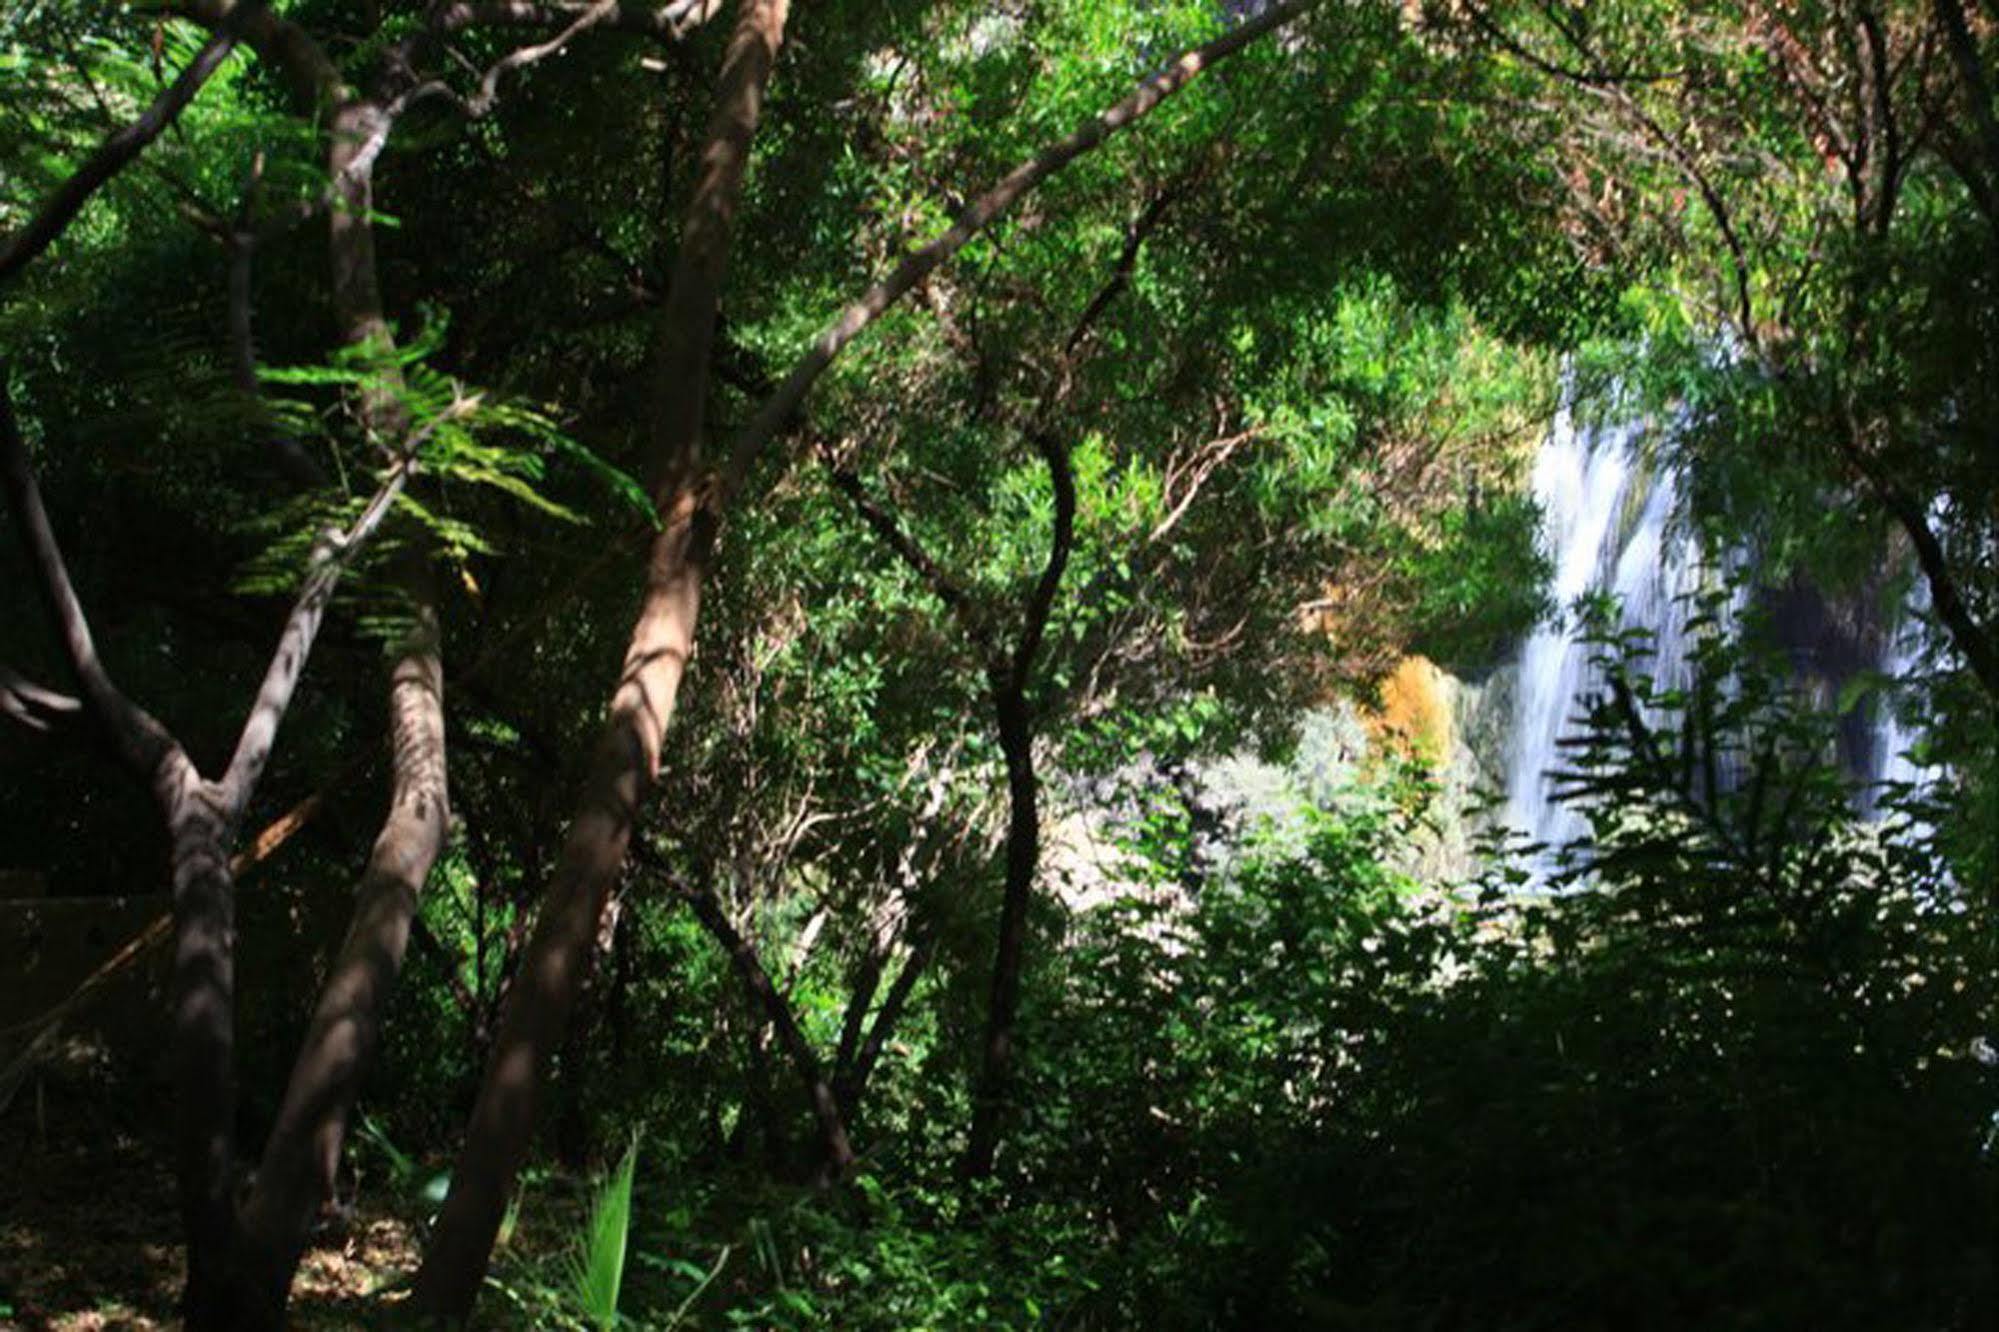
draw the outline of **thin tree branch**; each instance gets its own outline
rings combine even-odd
[[[855,1159],[838,1101],[820,1063],[785,997],[777,990],[752,944],[737,930],[713,892],[707,888],[675,880],[674,885],[702,925],[726,953],[744,985],[771,1024],[799,1076],[825,1144],[829,1163],[836,1174],[843,1175],[853,1168]],[[658,859],[647,853],[647,858],[658,868]]]
[[[843,1077],[835,1082],[842,1108],[851,1115],[860,1102],[887,1043],[899,1023],[917,982],[924,973],[936,950],[935,937],[926,936],[913,946]]]
[[[484,1027],[483,1006],[462,975],[463,959],[457,950],[446,945],[419,913],[410,918],[410,937],[419,950],[431,958],[460,1012],[475,1030]]]
[[[76,593],[42,499],[30,459],[13,412],[6,365],[0,361],[0,458],[7,494],[30,559],[40,578],[37,585],[94,717],[106,728],[126,765],[150,784],[162,759],[179,749],[178,742],[163,726],[119,691],[100,659],[84,608]]]
[[[0,712],[30,729],[45,732],[50,731],[52,720],[59,720],[61,716],[78,712],[83,706],[81,700],[43,688],[0,663]]]
[[[911,570],[959,622],[966,635],[984,655],[990,656],[994,649],[991,633],[975,602],[927,551],[897,523],[896,519],[869,495],[864,484],[853,471],[836,463],[829,452],[821,452],[831,482],[847,498],[866,524],[902,563]]]
[[[1549,77],[1593,90],[1629,115],[1660,147],[1693,187],[1717,225],[1729,254],[1734,277],[1735,317],[1744,340],[1752,348],[1760,345],[1756,329],[1747,252],[1724,196],[1689,150],[1633,98],[1626,82],[1610,75],[1582,36],[1563,23],[1545,3],[1536,6],[1588,67],[1576,68],[1541,55],[1507,32],[1482,4],[1470,4],[1465,7],[1475,24],[1504,49]]]
[[[1049,467],[1056,508],[1047,561],[1027,604],[1021,636],[1009,660],[995,660],[987,673],[1006,773],[1008,805],[1004,884],[981,1067],[974,1091],[973,1114],[964,1165],[967,1175],[978,1179],[992,1172],[1013,1080],[1014,1036],[1026,942],[1027,917],[1040,859],[1039,783],[1034,767],[1034,710],[1027,694],[1031,672],[1070,552],[1076,499],[1068,454],[1052,431],[1040,423],[1029,429],[1030,439]]]
[[[434,31],[453,32],[490,27],[558,29],[570,24],[591,7],[556,3],[532,3],[527,0],[463,0],[438,7],[429,19]],[[608,11],[597,23],[607,30],[673,40],[682,39],[721,11],[720,0],[679,0],[662,6],[622,0],[602,7]]]
[[[315,547],[307,577],[284,627],[225,774],[219,784],[228,818],[232,826],[251,796],[269,758],[279,724],[286,713],[333,592],[345,570],[378,529],[409,479],[419,438],[412,440],[402,459],[395,464],[365,508],[345,532],[328,532]]]
[[[1869,451],[1857,419],[1850,406],[1844,408],[1844,431],[1834,430],[1835,444],[1866,489],[1870,490],[1908,537],[1929,588],[1932,609],[1989,699],[1999,707],[1999,636],[1980,623],[1961,593],[1942,545],[1918,499],[1898,483]]]
[[[1030,440],[1047,467],[1054,496],[1055,509],[1048,555],[1041,574],[1029,598],[1020,639],[1015,647],[1010,666],[1011,688],[1025,691],[1072,550],[1077,500],[1074,476],[1067,448],[1050,428],[1036,427],[1029,431]]]
[[[820,377],[844,348],[879,316],[907,294],[1042,181],[1145,116],[1214,65],[1315,7],[1320,0],[1283,0],[1203,46],[1189,50],[1141,82],[1131,94],[1013,171],[962,210],[950,228],[910,255],[848,307],[823,332],[735,438],[717,497],[724,502],[741,486],[762,450],[790,421]]]
[[[1963,598],[1941,543],[1918,502],[1906,491],[1882,478],[1872,483],[1883,504],[1907,534],[1929,588],[1932,608],[1987,696],[1995,705],[1999,705],[1999,644],[1990,630],[1980,624]]]
[[[1991,195],[1999,179],[1999,118],[1994,117],[1992,89],[1979,52],[1970,32],[1958,0],[1934,0],[1934,8],[1944,32],[1951,58],[1958,71],[1964,97],[1969,106],[1985,150],[1987,161],[1979,174],[1983,194]],[[1999,226],[1999,218],[1988,209],[1988,216]]]
[[[250,21],[263,9],[267,0],[242,0],[170,85],[133,122],[112,134],[41,206],[27,224],[0,244],[0,285],[13,278],[61,235],[92,196],[129,164],[173,122],[233,51]]]
[[[558,53],[574,38],[609,19],[617,8],[617,0],[599,0],[599,2],[579,12],[570,23],[548,41],[515,50],[492,65],[482,77],[478,91],[466,105],[467,114],[476,119],[486,114],[497,104],[500,80],[504,74],[524,68]]]
[[[865,1031],[866,1019],[879,988],[882,974],[894,940],[883,937],[882,931],[871,931],[867,950],[856,973],[851,994],[843,1012],[841,1028],[832,1062],[832,1076],[837,1095],[849,1072]]]
[[[1867,78],[1871,115],[1876,124],[1879,143],[1877,178],[1869,223],[1877,234],[1885,235],[1892,222],[1905,163],[1900,128],[1893,101],[1893,79],[1886,34],[1873,7],[1862,5],[1858,20],[1865,41]]]
[[[1124,241],[1112,272],[1085,307],[1073,325],[1063,347],[1064,354],[1071,357],[1108,308],[1129,286],[1145,242],[1161,223],[1172,204],[1189,192],[1204,172],[1196,169],[1154,195],[1127,228]]]

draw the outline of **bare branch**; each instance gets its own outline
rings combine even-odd
[[[438,31],[455,32],[485,27],[560,29],[594,7],[557,3],[533,3],[526,0],[464,0],[442,6],[431,16],[431,26]],[[671,4],[657,5],[624,1],[597,6],[608,11],[596,23],[608,30],[667,39],[682,39],[721,10],[720,0],[675,0]]]
[[[1866,45],[1865,82],[1869,96],[1869,114],[1874,123],[1880,149],[1872,216],[1862,219],[1881,235],[1891,226],[1905,166],[1904,148],[1893,100],[1893,76],[1886,32],[1873,8],[1862,5],[1857,19]]]
[[[123,760],[150,784],[160,761],[180,746],[161,724],[132,702],[116,687],[99,657],[85,611],[75,591],[41,497],[27,449],[16,422],[7,385],[7,366],[0,362],[0,463],[4,463],[4,484],[30,559],[39,576],[39,590],[94,716],[110,734]]]
[[[1184,464],[1169,466],[1165,482],[1165,496],[1173,506],[1148,535],[1147,542],[1154,545],[1171,532],[1186,515],[1210,476],[1243,445],[1262,435],[1262,427],[1252,427],[1244,431],[1209,442],[1196,448]],[[1177,499],[1172,498],[1176,483],[1183,487]]]
[[[371,167],[397,117],[417,102],[439,97],[449,101],[470,120],[478,120],[491,113],[498,104],[501,78],[508,73],[535,64],[561,52],[576,37],[615,18],[620,7],[616,0],[599,0],[591,6],[573,9],[565,7],[552,12],[568,20],[566,26],[547,41],[516,49],[492,64],[482,73],[477,91],[467,98],[459,95],[441,80],[431,80],[412,87],[386,105],[379,130],[364,146],[359,169],[364,171]],[[456,57],[469,67],[462,57]]]
[[[417,439],[413,441],[361,513],[344,533],[328,532],[315,547],[305,584],[285,625],[220,786],[227,815],[232,825],[247,803],[268,760],[280,722],[287,710],[334,590],[346,568],[379,527],[411,475]]]
[[[1942,544],[1920,500],[1893,479],[1888,470],[1870,450],[1851,407],[1844,409],[1844,431],[1833,431],[1835,445],[1861,481],[1908,536],[1929,590],[1933,612],[1989,699],[1999,703],[1999,638],[1990,626],[1981,623],[1963,596]]]
[[[1576,68],[1541,55],[1505,31],[1482,4],[1466,6],[1475,23],[1505,49],[1547,76],[1591,90],[1625,113],[1645,134],[1649,135],[1698,194],[1718,228],[1730,258],[1734,292],[1734,319],[1747,346],[1760,349],[1752,292],[1752,273],[1747,253],[1727,201],[1709,173],[1686,144],[1640,104],[1627,82],[1612,75],[1584,36],[1562,20],[1553,8],[1543,3],[1536,6],[1584,65]]]
[[[242,0],[174,81],[132,123],[114,133],[47,199],[26,225],[0,245],[0,283],[7,282],[58,238],[90,198],[133,160],[173,122],[233,51],[248,22],[263,8],[266,0]]]
[[[67,714],[74,714],[82,708],[81,700],[43,688],[0,663],[0,715],[8,716],[29,729],[46,732],[52,729],[52,723]]]
[[[573,38],[608,19],[617,7],[616,0],[601,0],[582,12],[572,22],[548,41],[516,50],[499,60],[488,69],[481,80],[479,91],[467,105],[468,114],[475,118],[488,114],[497,101],[501,77],[508,72],[526,67],[560,52]]]

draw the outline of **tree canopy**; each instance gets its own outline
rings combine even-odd
[[[51,899],[138,900],[139,920],[0,1037],[0,1116],[25,1126],[2,1168],[120,1179],[178,1259],[143,1313],[209,1328],[410,1318],[506,1326],[1975,1327],[1993,1310],[1993,962],[1999,927],[1999,98],[1999,10],[1966,1],[1040,0],[1019,3],[739,0],[89,0],[0,11],[0,598],[0,860]],[[1679,661],[1608,608],[1557,606],[1536,456],[1557,416],[1631,428],[1707,561]],[[1529,633],[1571,611],[1596,645],[1555,786],[1587,831],[1562,847],[1525,847],[1473,799]],[[23,1276],[63,1233],[45,1198],[0,1219],[0,1314],[47,1320],[130,1293],[96,1270],[48,1287]],[[401,1238],[341,1300],[316,1287],[329,1241],[379,1226]],[[1913,744],[1903,775],[1869,787],[1838,736],[1857,725]],[[108,1035],[106,994],[139,993],[155,1059]],[[1446,681],[1434,723],[1396,721],[1409,679]]]

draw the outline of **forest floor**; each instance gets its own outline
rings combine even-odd
[[[32,1078],[0,1119],[0,1328],[58,1332],[145,1332],[177,1326],[174,1310],[183,1270],[178,1218],[163,1114],[136,1118],[130,1090],[60,1072],[37,1083]],[[341,1235],[308,1252],[295,1289],[291,1325],[305,1330],[364,1326],[363,1311],[382,1286],[413,1270],[418,1256],[410,1220],[370,1209],[364,1204]]]

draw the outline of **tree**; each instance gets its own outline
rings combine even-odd
[[[1075,6],[1044,27],[954,4],[825,24],[806,58],[768,90],[789,14],[766,0],[743,4],[727,36],[700,28],[718,6],[392,6],[384,13],[191,1],[170,11],[249,46],[258,67],[214,88],[234,111],[139,159],[100,196],[137,239],[92,235],[52,251],[6,337],[105,356],[67,301],[122,265],[156,271],[185,237],[160,222],[184,211],[224,246],[229,416],[188,412],[207,467],[244,435],[283,477],[381,466],[385,442],[423,440],[362,609],[394,606],[391,811],[365,867],[356,915],[307,1030],[247,1200],[235,1207],[225,1157],[189,1164],[192,1323],[277,1322],[315,1208],[331,1191],[344,1131],[445,830],[443,661],[457,643],[454,782],[517,900],[473,902],[506,914],[496,967],[474,967],[488,1071],[417,1294],[435,1312],[469,1309],[642,816],[656,802],[677,812],[655,854],[673,868],[804,1075],[831,1157],[916,985],[977,989],[961,1080],[974,1084],[968,1166],[989,1173],[1018,1098],[1011,1085],[1044,888],[1041,755],[1102,766],[1159,737],[1104,725],[1120,706],[1161,708],[1219,688],[1231,714],[1202,744],[1270,728],[1326,678],[1364,678],[1413,636],[1487,655],[1538,603],[1493,570],[1534,565],[1519,467],[1549,366],[1510,342],[1563,329],[1587,280],[1541,225],[1548,177],[1448,105],[1460,75],[1396,9],[1268,5],[1220,32],[1206,12]],[[881,813],[882,828],[803,839],[776,892],[836,886],[856,979],[825,1069],[737,921],[704,897],[714,851],[675,834],[714,826],[729,700],[694,702],[693,728],[667,746],[707,586],[730,589],[702,649],[724,661],[777,639],[789,731],[750,721],[751,744],[794,747],[776,770],[845,818]],[[545,454],[643,475],[650,517],[643,587],[606,725],[575,699],[574,678],[607,665],[630,607],[592,583],[628,543],[531,527],[476,485],[540,511],[624,529],[630,515],[547,466]],[[946,806],[961,850],[938,861],[976,887],[954,915],[910,890],[909,832]],[[545,795],[514,825],[506,764],[533,747],[541,784],[588,752],[572,819]],[[182,1060],[200,1073],[213,1139],[233,1136],[227,1049],[187,1039]],[[196,515],[206,492],[268,515],[272,487],[222,466],[176,502]],[[858,904],[888,900],[911,912],[906,959],[869,1020],[893,943]],[[90,420],[88,394],[31,376],[38,421]],[[886,797],[887,777],[949,752],[935,802]],[[858,90],[864,153],[809,124]],[[324,411],[315,421],[259,392],[260,342],[296,368],[262,376]],[[635,152],[572,170],[580,141],[657,144],[668,169]],[[835,459],[830,490],[789,469],[797,439]],[[812,341],[806,332],[868,271],[886,271]],[[329,250],[306,257],[291,227],[325,213]],[[1307,610],[1334,628],[1334,651],[1296,627]],[[296,508],[279,510],[280,552],[299,544]],[[701,78],[708,37],[723,42],[714,89]],[[858,542],[857,511],[901,564]],[[486,558],[503,539],[533,552],[510,566]],[[815,690],[814,665],[853,690],[842,699]],[[234,210],[205,202],[220,180],[244,197]],[[1406,177],[1383,226],[1381,177]],[[946,125],[941,111],[962,96],[981,112]],[[13,690],[36,719],[53,694]],[[555,399],[564,427],[521,404]],[[808,632],[773,631],[800,604]],[[1427,598],[1415,635],[1394,621]],[[961,205],[967,179],[1000,183]]]

